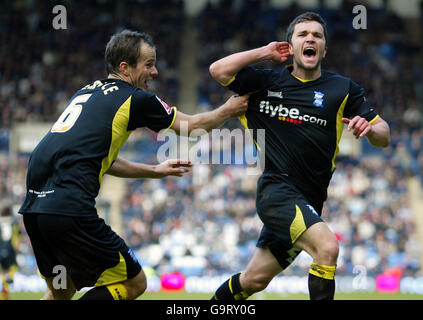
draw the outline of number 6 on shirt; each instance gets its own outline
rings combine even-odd
[[[51,132],[59,133],[63,133],[67,131],[74,125],[80,114],[82,110],[82,104],[88,100],[92,94],[84,94],[74,98],[63,112],[59,118],[54,124],[51,130]]]

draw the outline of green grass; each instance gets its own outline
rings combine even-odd
[[[337,293],[335,296],[335,300],[423,300],[423,295],[394,293],[393,294],[383,293],[353,293],[349,294],[343,293]],[[167,292],[155,292],[157,293],[148,292],[141,296],[138,300],[209,300],[212,294],[206,293]],[[308,294],[291,294],[287,295],[279,294],[259,293],[252,296],[249,300],[308,300]],[[10,300],[38,300],[42,298],[43,294],[42,292],[33,293],[31,292],[14,292],[9,295]],[[78,299],[83,293],[77,293],[74,297],[74,299]]]

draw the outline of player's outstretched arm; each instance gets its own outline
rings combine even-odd
[[[176,176],[181,177],[188,172],[190,167],[192,167],[191,161],[187,160],[172,159],[168,160],[156,165],[148,165],[148,164],[132,162],[118,157],[106,173],[115,176],[123,178],[161,178],[167,176]]]
[[[248,101],[249,95],[240,96],[234,95],[229,98],[223,105],[218,108],[211,111],[201,113],[194,115],[188,115],[178,111],[175,117],[175,121],[171,127],[171,129],[176,131],[177,135],[186,132],[189,133],[196,129],[203,129],[209,132],[213,129],[217,128],[230,118],[238,117],[246,112],[248,105]],[[181,130],[182,128],[186,128],[186,130]]]
[[[268,45],[254,49],[235,53],[218,60],[210,65],[209,70],[212,77],[222,85],[227,85],[232,78],[243,68],[249,65],[257,63],[266,60],[270,60],[277,63],[281,63],[287,60],[290,55],[288,42],[270,42]]]
[[[364,118],[356,115],[353,119],[343,118],[342,121],[346,124],[348,124],[348,129],[349,131],[353,130],[354,136],[358,139],[366,136],[371,144],[375,146],[384,148],[390,145],[390,130],[389,126],[386,121],[379,117],[371,124]]]

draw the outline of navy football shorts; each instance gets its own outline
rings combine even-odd
[[[301,250],[294,247],[294,243],[301,235],[305,231],[315,223],[323,221],[320,216],[323,205],[323,201],[310,201],[294,186],[283,180],[280,175],[271,173],[265,173],[258,179],[256,205],[258,214],[264,225],[262,229],[257,243],[257,247],[264,248],[268,247],[283,269],[289,266],[299,254]]]
[[[128,248],[123,239],[116,234],[101,218],[85,218],[48,214],[35,214],[29,213],[24,215],[24,224],[32,245],[39,271],[42,277],[49,278],[57,275],[53,269],[57,266],[64,266],[67,274],[72,280],[77,290],[86,287],[100,286],[120,282],[135,277],[142,269],[132,250]]]

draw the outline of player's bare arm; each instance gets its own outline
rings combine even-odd
[[[167,176],[176,176],[181,177],[188,172],[192,165],[191,161],[187,160],[174,159],[170,159],[156,165],[150,165],[142,163],[138,163],[126,160],[122,158],[118,157],[114,162],[107,172],[107,174],[123,178],[161,178]]]
[[[281,63],[286,61],[290,55],[289,46],[288,42],[270,42],[268,45],[254,49],[235,53],[216,61],[210,65],[209,70],[213,78],[221,84],[226,86],[230,80],[243,68],[249,65],[268,60],[272,61],[276,63]]]
[[[188,133],[196,129],[203,129],[209,132],[213,129],[218,127],[231,118],[237,117],[245,113],[247,109],[249,95],[240,96],[234,95],[229,98],[223,105],[218,108],[211,111],[201,113],[193,115],[188,115],[178,111],[175,117],[174,124],[170,127],[179,134],[183,122],[187,123],[188,127]]]
[[[377,147],[387,147],[390,143],[390,132],[389,125],[383,119],[379,117],[371,124],[364,118],[356,115],[353,119],[343,118],[342,121],[346,124],[348,124],[348,131],[354,130],[353,131],[354,136],[358,139],[366,136],[371,144]]]

